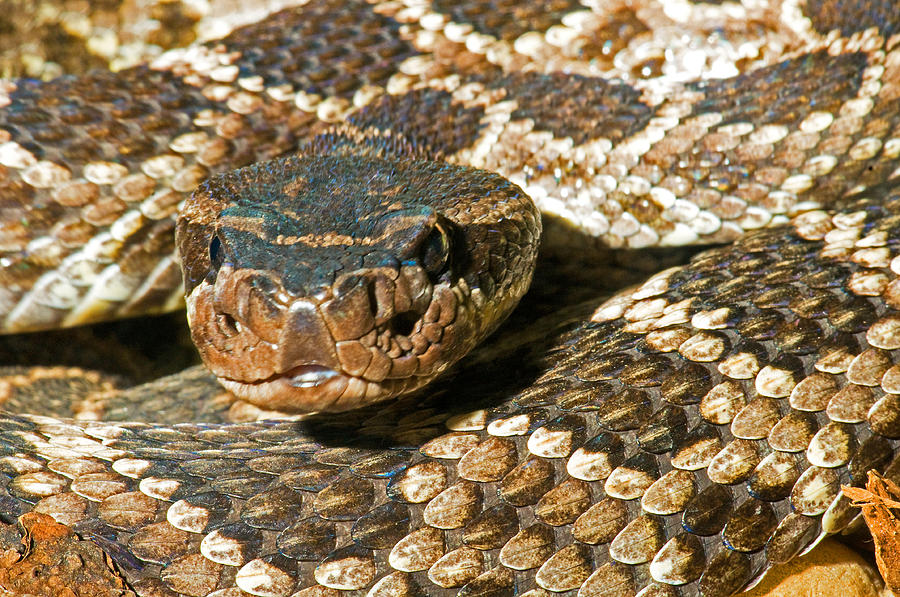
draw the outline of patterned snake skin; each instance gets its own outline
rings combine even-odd
[[[535,328],[528,342],[485,349],[419,393],[338,415],[228,423],[235,403],[206,371],[195,369],[103,399],[103,422],[52,418],[27,400],[55,392],[34,379],[20,395],[7,383],[0,421],[0,519],[7,523],[30,511],[51,515],[103,549],[136,594],[149,596],[516,595],[636,596],[729,595],[848,524],[856,515],[839,485],[863,483],[868,469],[891,473],[900,434],[900,27],[894,1],[817,0],[745,7],[728,4],[609,5],[594,12],[566,0],[518,6],[512,3],[361,3],[314,0],[238,30],[220,42],[164,55],[156,64],[112,74],[6,84],[0,96],[0,306],[7,331],[42,329],[176,307],[182,292],[172,233],[178,204],[207,177],[295,149],[333,122],[383,138],[395,149],[497,172],[523,188],[556,226],[556,244],[595,243],[614,248],[727,242],[598,305],[575,307]],[[690,29],[699,22],[710,48],[698,53]],[[754,35],[719,44],[719,34],[748,27]]]

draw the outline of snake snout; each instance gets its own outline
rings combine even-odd
[[[289,372],[300,367],[304,381],[299,382],[304,384],[315,379],[329,377],[323,370],[327,369],[334,373],[341,370],[341,364],[336,352],[334,340],[315,302],[309,300],[301,299],[293,302],[284,319],[279,343],[280,350],[277,369],[287,375],[294,375]]]
[[[433,288],[422,268],[417,266],[376,268],[363,272],[355,272],[339,279],[336,283],[333,297],[320,306],[330,331],[336,341],[359,340],[372,333],[381,334],[385,333],[395,336],[411,336],[431,302]]]

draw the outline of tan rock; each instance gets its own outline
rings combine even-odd
[[[876,568],[867,562],[857,553],[835,540],[826,539],[808,554],[770,570],[762,582],[751,590],[740,595],[747,597],[885,597],[883,590],[884,585]]]

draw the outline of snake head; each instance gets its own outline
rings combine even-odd
[[[426,161],[392,161],[379,158],[325,155],[288,158],[246,168],[208,180],[196,191],[180,214],[176,237],[181,252],[191,333],[204,361],[225,387],[241,398],[265,408],[296,412],[345,410],[415,391],[439,375],[476,345],[506,317],[529,286],[541,227],[537,211],[522,191],[496,174]]]

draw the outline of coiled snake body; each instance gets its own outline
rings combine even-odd
[[[322,0],[275,14],[218,42],[165,55],[151,67],[5,86],[0,117],[0,256],[4,326],[9,331],[41,329],[173,307],[181,293],[174,215],[191,190],[177,227],[193,334],[206,363],[239,398],[267,410],[353,410],[298,419],[225,423],[229,413],[199,405],[231,402],[212,377],[197,368],[111,398],[151,413],[164,403],[198,411],[190,421],[120,422],[55,419],[8,396],[0,420],[0,503],[6,522],[30,510],[51,515],[104,549],[138,595],[236,595],[429,594],[728,595],[847,524],[856,514],[839,485],[863,483],[867,470],[888,470],[900,437],[900,223],[900,53],[893,2],[821,2],[745,7],[727,4],[597,7],[597,13],[569,1],[528,8],[507,4],[336,3]],[[529,284],[541,225],[527,194],[552,221],[558,243],[591,242],[613,248],[729,242],[538,333],[514,350],[450,367],[503,320]],[[677,43],[690,23],[709,23],[705,34],[776,15],[771,32],[705,53]],[[691,66],[724,77],[692,82]],[[299,155],[228,171],[299,149]]]

